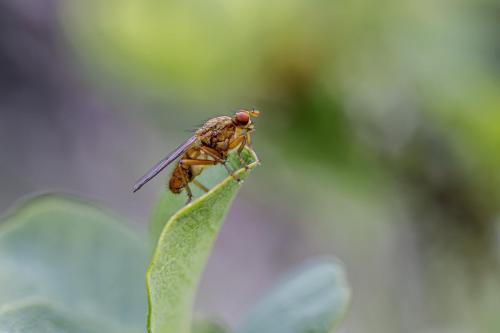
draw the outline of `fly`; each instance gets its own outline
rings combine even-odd
[[[228,167],[226,163],[229,152],[236,150],[242,164],[245,164],[241,156],[243,149],[251,144],[251,139],[250,134],[255,130],[251,118],[259,116],[259,111],[255,110],[246,110],[242,109],[235,113],[233,117],[223,116],[210,119],[196,131],[194,135],[179,146],[165,158],[159,162],[139,180],[134,185],[132,191],[137,191],[169,165],[179,159],[175,168],[173,171],[168,184],[169,190],[174,193],[180,193],[185,188],[188,196],[187,204],[191,201],[193,194],[188,184],[192,183],[207,193],[208,189],[195,179],[206,167],[214,165],[221,164],[225,167],[227,171],[236,181],[240,182],[239,177]]]

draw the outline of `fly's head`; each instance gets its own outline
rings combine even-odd
[[[254,109],[250,110],[249,110],[242,109],[235,113],[235,114],[233,118],[233,122],[238,128],[245,129],[249,131],[253,130],[254,126],[254,125],[251,119],[252,118],[258,117],[260,113],[259,111]]]

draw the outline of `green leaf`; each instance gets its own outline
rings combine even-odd
[[[45,300],[64,310],[68,315],[75,314],[75,318],[91,318],[96,322],[108,322],[110,327],[117,327],[116,332],[143,332],[146,315],[146,300],[143,276],[145,271],[148,254],[145,242],[121,224],[115,216],[88,203],[66,196],[44,195],[26,203],[7,219],[0,229],[0,308],[34,297]]]
[[[151,239],[153,244],[157,244],[158,239],[165,225],[175,213],[185,206],[187,200],[187,196],[184,192],[180,194],[175,194],[167,190],[162,193],[153,210],[150,229],[151,233]],[[196,179],[206,187],[210,189],[214,187],[227,177],[227,171],[223,166],[219,165],[214,167],[206,168],[202,174]],[[228,157],[228,166],[234,170],[236,170],[240,167],[240,163],[237,157],[233,154]],[[246,163],[250,163],[255,160],[255,156],[248,150],[243,150],[242,156]],[[195,186],[191,185],[190,187],[193,192],[194,198],[199,197],[205,193]]]
[[[335,260],[322,260],[307,265],[287,278],[263,301],[253,310],[244,324],[237,332],[242,333],[328,333],[334,330],[344,316],[350,301],[350,290],[341,264]]]
[[[174,194],[168,190],[163,192],[153,209],[150,226],[150,234],[151,242],[154,246],[157,244],[159,237],[166,223],[169,219],[172,216],[184,206],[186,202],[187,197],[181,194]]]
[[[240,186],[230,175],[211,189],[211,190],[180,210],[168,220],[159,238],[156,249],[146,276],[149,301],[148,330],[154,333],[178,333],[189,332],[191,324],[191,314],[196,288],[217,235],[226,214]],[[243,157],[252,169],[257,164],[253,155],[248,151],[244,151]],[[233,168],[239,164],[235,155],[230,155],[230,164]],[[237,173],[243,180],[248,172],[241,168]]]

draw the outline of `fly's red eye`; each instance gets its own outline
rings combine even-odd
[[[237,112],[235,116],[236,119],[239,124],[244,125],[248,124],[248,123],[250,119],[249,114],[246,112]]]

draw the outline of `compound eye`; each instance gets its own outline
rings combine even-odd
[[[235,116],[237,123],[243,125],[247,125],[250,119],[250,117],[248,113],[243,111],[239,112],[237,112]]]

